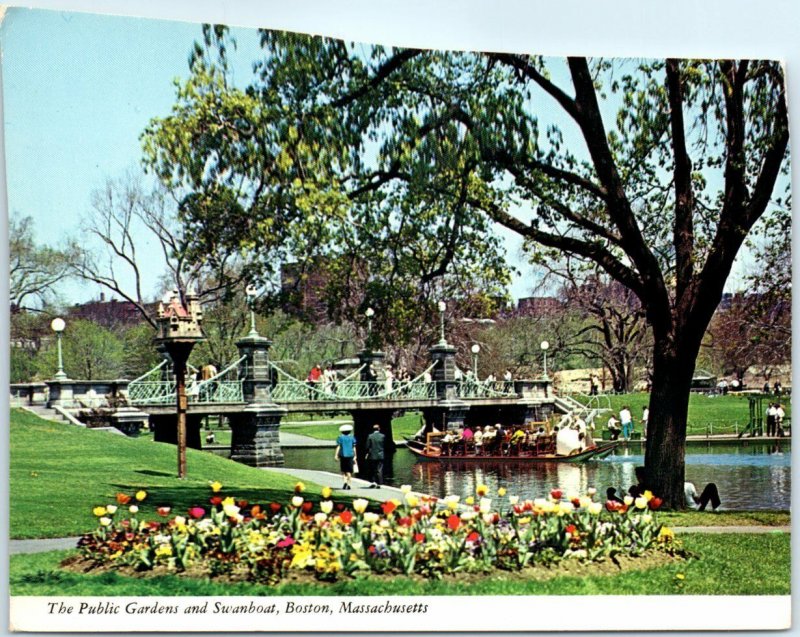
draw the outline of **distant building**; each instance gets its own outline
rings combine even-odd
[[[135,305],[131,302],[114,299],[106,300],[105,293],[100,293],[100,299],[81,304],[76,304],[68,310],[65,319],[81,319],[90,321],[109,329],[120,327],[129,327],[141,323],[144,319]],[[147,309],[155,314],[157,303],[146,304]]]
[[[516,316],[534,316],[538,317],[555,315],[559,313],[564,309],[562,303],[558,298],[549,296],[531,297],[520,298],[516,310]]]

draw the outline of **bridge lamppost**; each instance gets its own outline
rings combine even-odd
[[[474,378],[477,383],[478,380],[478,355],[480,351],[480,347],[476,342],[471,348],[473,363],[473,370]]]
[[[66,325],[65,321],[62,318],[58,317],[52,320],[51,324],[51,328],[56,334],[57,340],[58,370],[54,377],[57,380],[67,380],[68,378],[63,368],[62,345],[61,341],[63,332]]]
[[[438,301],[438,309],[440,313],[440,324],[441,336],[439,344],[442,345],[446,345],[447,343],[445,335],[445,319],[446,303],[443,301]]]
[[[372,334],[372,319],[375,313],[372,307],[368,307],[365,312],[368,324],[368,328],[366,341],[365,346],[367,348],[371,348],[372,340],[371,336]]]
[[[254,306],[255,308],[255,300],[258,293],[256,287],[251,284],[246,287],[245,292],[250,313],[250,332],[246,335],[249,337],[259,336],[259,335],[256,329]]]
[[[543,378],[548,379],[547,368],[547,351],[549,348],[549,342],[545,340],[541,342],[540,346],[543,353]]]

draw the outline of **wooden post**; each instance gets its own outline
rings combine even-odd
[[[177,440],[178,462],[178,476],[181,480],[187,476],[186,456],[187,439],[186,430],[187,405],[186,386],[186,358],[179,356],[174,359],[174,371],[176,379],[177,413]]]

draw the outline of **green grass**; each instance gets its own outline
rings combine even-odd
[[[791,517],[789,511],[722,511],[716,513],[693,511],[674,512],[664,511],[659,514],[659,519],[668,526],[675,527],[722,526],[791,526]]]
[[[172,575],[149,578],[133,578],[111,573],[97,575],[81,574],[63,571],[57,565],[71,552],[61,551],[30,555],[15,555],[10,558],[9,583],[11,595],[155,596],[279,595],[790,595],[790,534],[728,534],[710,535],[696,534],[681,536],[684,547],[697,556],[644,570],[605,575],[562,575],[546,581],[526,581],[516,574],[499,571],[483,578],[431,580],[401,578],[344,580],[333,584],[306,584],[288,583],[275,586],[195,580]]]
[[[738,424],[738,431],[742,431],[749,421],[749,405],[747,397],[743,395],[708,396],[704,394],[692,393],[690,397],[688,415],[688,435],[705,435],[710,424],[712,433],[734,433]],[[624,405],[629,406],[633,415],[638,430],[643,409],[649,402],[651,394],[641,392],[608,396],[612,410],[617,414]],[[791,410],[790,401],[784,398],[783,403],[787,417],[791,417]],[[600,407],[606,407],[606,401],[601,398]],[[767,400],[764,404],[765,410],[768,405]],[[604,423],[603,416],[598,421]]]
[[[12,410],[10,416],[11,461],[10,480],[10,534],[12,538],[58,537],[83,533],[97,526],[91,511],[94,505],[112,503],[117,492],[131,493],[139,489],[145,489],[149,495],[141,507],[142,515],[155,517],[154,508],[160,505],[171,505],[175,511],[184,511],[191,505],[207,503],[210,495],[209,481],[218,480],[224,485],[224,493],[255,502],[284,501],[297,481],[289,476],[250,467],[209,453],[187,449],[188,478],[184,480],[177,479],[177,455],[175,445],[154,442],[148,437],[134,439],[47,421],[21,410]],[[311,499],[318,498],[320,486],[308,485]]]

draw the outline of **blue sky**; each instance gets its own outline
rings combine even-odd
[[[188,75],[188,57],[193,41],[200,36],[200,24],[37,10],[10,9],[0,32],[3,60],[3,83],[9,212],[34,217],[37,241],[57,246],[67,235],[78,236],[80,221],[90,208],[91,191],[101,187],[107,178],[117,178],[138,166],[141,155],[139,135],[152,117],[168,114],[174,99],[173,79]],[[256,30],[235,29],[238,46],[236,76],[243,84],[250,76],[250,63],[258,54]],[[150,245],[152,257],[141,260],[147,290],[153,290],[162,271],[156,245]],[[64,288],[65,298],[74,302],[98,296],[99,288],[74,284]],[[524,267],[512,286],[513,297],[528,296],[533,282],[530,272]],[[504,231],[509,260],[519,266],[519,238]],[[728,287],[737,286],[735,275]]]

